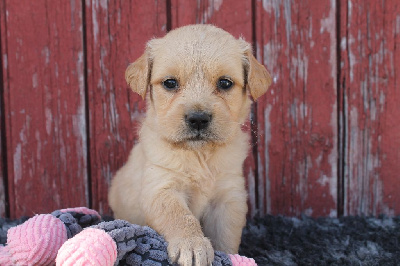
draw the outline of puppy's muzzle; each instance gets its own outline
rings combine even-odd
[[[194,111],[185,115],[185,119],[186,123],[188,126],[192,131],[200,133],[200,131],[204,130],[208,128],[211,122],[212,118],[211,114],[209,114],[203,111]]]

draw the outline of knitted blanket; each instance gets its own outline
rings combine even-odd
[[[301,219],[276,216],[268,216],[261,218],[257,218],[253,221],[249,222],[244,230],[239,254],[254,258],[258,265],[380,265],[400,265],[400,217],[391,218],[383,216],[378,218],[364,217],[345,217],[337,219],[329,218],[314,219],[303,217]]]
[[[267,216],[249,221],[243,232],[242,242],[239,253],[245,256],[254,258],[258,265],[400,265],[400,217],[391,218],[383,216],[378,218],[364,217],[345,217],[337,219],[329,218],[312,219],[307,217],[293,218],[278,216]],[[22,223],[28,218],[24,217],[17,220],[12,220],[0,218],[0,244],[6,244],[7,229]]]

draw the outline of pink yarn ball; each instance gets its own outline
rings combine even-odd
[[[233,255],[229,254],[229,256],[231,260],[233,266],[252,266],[257,265],[254,259],[241,256],[237,254]]]
[[[41,215],[37,215],[20,225],[9,229],[7,236],[7,251],[12,257],[13,262],[18,265],[44,265],[54,263],[58,250],[67,239],[67,234],[65,226],[59,219],[49,214],[43,214]]]
[[[59,250],[56,260],[56,265],[70,266],[77,265],[87,265],[112,266],[116,260],[117,256],[117,247],[114,241],[107,233],[102,230],[93,228],[87,228],[72,238],[65,242],[63,246]]]
[[[0,246],[0,265],[14,265],[14,263],[11,258],[11,256],[8,251],[8,248],[5,246]]]

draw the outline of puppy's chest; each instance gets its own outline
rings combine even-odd
[[[224,175],[225,170],[218,161],[211,160],[199,155],[194,158],[190,158],[190,163],[187,163],[184,172],[188,182],[186,191],[188,198],[188,206],[195,217],[199,219],[203,216],[204,213],[210,205],[212,200],[218,193],[218,181],[220,177]]]
[[[211,184],[205,184],[204,186],[200,187],[193,188],[189,193],[189,197],[188,206],[191,211],[196,218],[199,219],[201,218],[207,208],[210,204],[213,197],[214,196],[213,189],[214,186]]]

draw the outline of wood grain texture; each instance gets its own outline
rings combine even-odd
[[[201,0],[195,1],[171,0],[171,27],[175,28],[191,24],[212,24],[227,31],[237,38],[242,37],[248,42],[252,44],[253,36],[252,25],[253,20],[252,7],[252,0],[236,1],[231,1],[225,0],[213,1]],[[252,141],[252,146],[249,151],[249,154],[245,162],[244,169],[248,193],[249,216],[253,216],[257,213],[256,196],[256,159],[253,155],[254,141]],[[253,134],[253,137],[257,136],[255,124],[253,128],[251,121],[255,121],[254,111],[250,120],[242,127],[246,130]]]
[[[46,213],[58,208],[84,205],[88,203],[86,148],[86,136],[83,63],[81,1],[25,1],[2,1],[1,17],[2,25],[2,50],[4,79],[7,80],[4,85],[5,116],[9,189],[10,197],[10,216],[15,217],[37,213]]]
[[[172,28],[175,28],[190,24],[212,24],[221,28],[227,31],[236,37],[243,36],[248,42],[252,42],[252,1],[250,0],[235,1],[223,0],[199,0],[195,1],[175,0],[171,0],[171,22]]]
[[[338,156],[337,143],[337,69],[335,1],[279,1],[267,0],[256,2],[256,38],[257,56],[269,69],[273,77],[273,84],[266,96],[258,104],[257,122],[260,136],[258,144],[258,201],[260,213],[281,214],[295,216],[302,214],[317,216],[337,216],[337,160]]]
[[[340,31],[341,65],[340,87],[341,91],[341,117],[343,140],[344,167],[343,171],[344,181],[344,215],[377,215],[382,213],[393,215],[400,213],[400,184],[399,180],[400,166],[400,52],[400,2],[395,0],[379,1],[342,0],[340,13],[341,25]]]
[[[145,103],[139,96],[128,88],[124,76],[126,67],[143,53],[147,41],[154,37],[164,35],[166,31],[166,1],[160,1],[133,1],[118,1],[86,1],[87,49],[88,58],[87,65],[88,94],[90,115],[90,163],[92,198],[92,207],[102,214],[110,214],[111,210],[108,205],[107,194],[111,179],[117,170],[126,162],[129,153],[137,139],[137,130],[144,115]]]
[[[7,177],[6,166],[7,158],[5,142],[5,134],[6,130],[5,126],[4,103],[4,88],[7,84],[7,80],[3,78],[3,67],[4,69],[3,63],[6,63],[6,56],[4,55],[2,47],[3,47],[6,40],[6,38],[2,37],[0,40],[0,102],[0,217],[4,217],[7,215],[6,210],[6,195]],[[0,36],[5,35],[5,14],[3,6],[4,2],[0,2],[0,19]]]
[[[116,171],[126,162],[129,152],[137,139],[137,129],[144,114],[145,102],[127,87],[124,77],[126,67],[143,53],[146,42],[153,37],[163,36],[169,29],[196,23],[211,23],[253,43],[257,57],[272,74],[274,82],[267,94],[254,105],[250,121],[243,127],[252,133],[252,147],[244,168],[249,194],[250,216],[269,214],[328,216],[336,216],[336,210],[346,215],[377,214],[400,215],[400,80],[400,2],[396,0],[375,1],[347,0],[331,1],[271,0],[158,0],[150,1],[84,0],[57,1],[45,0],[0,0],[0,49],[1,53],[0,88],[0,216],[7,214],[8,205],[11,218],[48,212],[61,207],[89,206],[104,214],[111,214],[107,201],[108,184]]]
[[[3,129],[3,125],[4,124],[0,123],[0,217],[5,217],[6,215],[6,187],[7,181],[4,169],[4,159],[6,155],[6,151],[2,149],[4,149],[3,138],[3,134],[5,133],[5,129]],[[3,113],[3,102],[4,101],[0,100],[0,122],[3,118],[4,120]],[[1,74],[0,76],[0,83],[1,81]],[[3,89],[0,89],[0,94],[2,90]],[[1,87],[3,85],[1,84],[0,84]]]

